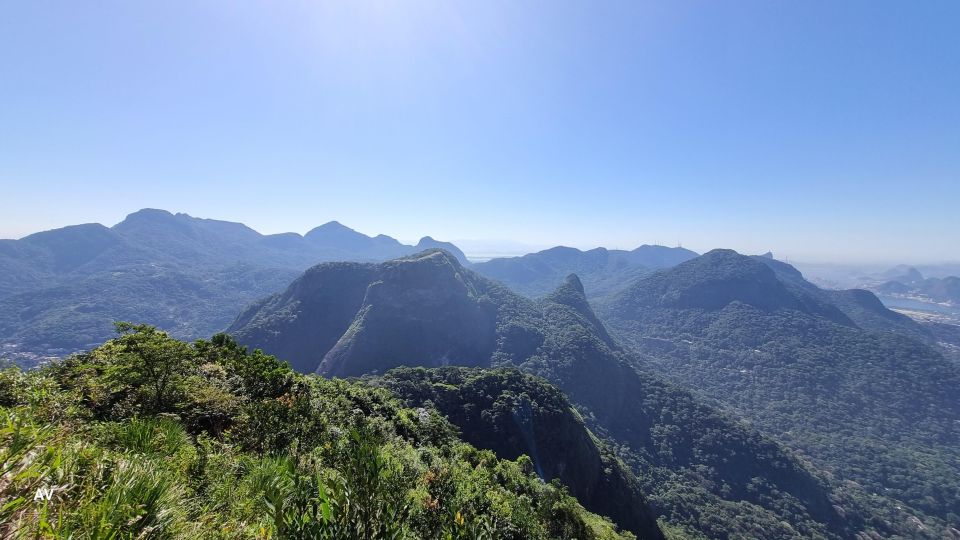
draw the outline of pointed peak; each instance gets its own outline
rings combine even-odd
[[[354,232],[354,230],[346,226],[335,220],[333,220],[316,227],[307,233],[318,232],[325,231],[323,232],[331,231],[347,231]]]
[[[545,297],[547,301],[565,305],[575,308],[579,310],[587,306],[587,302],[584,288],[580,279],[576,274],[571,273],[565,279],[553,292]]]
[[[331,221],[314,228],[304,235],[305,239],[313,241],[329,242],[338,247],[343,247],[352,245],[356,242],[369,242],[371,238],[344,225],[336,221]]]
[[[469,263],[464,253],[456,246],[449,242],[439,241],[429,236],[423,236],[414,248],[419,250],[440,249],[455,257],[461,265],[468,265]]]
[[[567,287],[571,287],[575,289],[580,295],[585,295],[583,284],[579,278],[575,273],[571,273],[566,277],[564,282],[562,286]]]
[[[543,302],[547,304],[555,304],[571,308],[588,323],[592,326],[598,337],[611,347],[617,347],[614,341],[597,317],[588,301],[581,281],[576,274],[571,273],[555,291],[543,298]]]

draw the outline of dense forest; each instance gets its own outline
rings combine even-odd
[[[903,535],[921,535],[924,530],[945,531],[960,521],[960,477],[958,443],[960,420],[960,368],[924,339],[925,330],[914,328],[916,324],[883,308],[870,293],[860,291],[875,302],[850,302],[851,295],[830,294],[785,276],[786,269],[728,251],[716,251],[673,268],[640,279],[601,310],[605,320],[625,342],[645,354],[640,363],[686,387],[698,389],[795,450],[825,471],[859,504],[871,507]]]
[[[592,311],[579,280],[573,275],[552,293],[537,301],[524,298],[462,266],[451,256],[438,250],[380,264],[329,263],[312,268],[283,291],[250,307],[231,328],[240,342],[289,359],[296,368],[332,376],[380,375],[399,366],[515,367],[549,381],[565,394],[593,433],[631,469],[658,515],[672,527],[712,538],[764,537],[769,538],[846,537],[860,532],[893,536],[903,531],[898,522],[874,518],[872,507],[860,503],[799,456],[688,391],[668,383],[636,361],[631,352],[619,346]]]
[[[528,456],[505,460],[461,441],[456,428],[433,408],[407,408],[383,386],[300,375],[272,356],[245,350],[224,334],[192,343],[181,342],[149,326],[122,325],[119,336],[90,351],[27,373],[13,367],[0,371],[0,532],[4,538],[386,538],[634,538],[604,518],[587,512],[559,482],[542,482]]]
[[[451,253],[435,249],[381,263],[326,262],[309,269],[282,291],[257,301],[240,313],[227,333],[188,343],[150,325],[118,324],[118,337],[27,372],[11,366],[0,373],[1,535],[14,537],[427,538],[750,538],[783,539],[943,538],[955,533],[960,486],[956,482],[959,368],[942,354],[953,335],[888,311],[867,291],[824,291],[805,281],[796,269],[768,258],[718,250],[657,273],[640,266],[618,275],[617,293],[601,298],[598,317],[578,276],[570,275],[538,300],[525,297],[473,271]]]

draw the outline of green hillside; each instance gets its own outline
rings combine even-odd
[[[646,355],[644,365],[686,387],[698,389],[813,462],[853,496],[883,515],[885,535],[909,537],[946,534],[946,527],[960,524],[960,367],[911,334],[912,330],[900,315],[880,313],[875,303],[861,300],[856,304],[871,313],[856,313],[851,303],[831,302],[837,295],[785,277],[764,262],[720,249],[676,267],[642,278],[599,311],[621,339]]]
[[[120,336],[91,351],[28,373],[12,368],[0,371],[0,536],[7,538],[144,538],[461,539],[634,538],[630,533],[619,533],[611,522],[584,510],[558,483],[542,483],[528,457],[504,460],[459,440],[455,429],[435,409],[406,409],[389,391],[360,382],[334,381],[296,374],[287,365],[259,352],[249,353],[223,334],[188,345],[147,326],[122,326]]]
[[[98,224],[79,225],[33,234],[18,240],[0,240],[0,346],[24,365],[34,365],[46,356],[61,356],[93,347],[111,337],[115,320],[133,320],[150,323],[186,340],[208,336],[225,328],[243,307],[257,299],[282,289],[305,269],[322,261],[380,261],[431,248],[445,248],[466,264],[465,256],[454,245],[425,237],[412,247],[387,236],[370,237],[333,221],[303,234],[263,235],[242,224],[174,214],[161,210],[143,209],[128,216],[111,228]]]
[[[834,507],[834,493],[819,476],[789,452],[686,391],[663,382],[655,373],[637,371],[632,357],[612,340],[587,304],[581,282],[572,276],[556,292],[539,301],[528,300],[460,265],[455,258],[441,251],[433,251],[377,265],[323,264],[308,271],[283,292],[262,301],[241,315],[230,330],[240,342],[289,359],[296,368],[333,376],[382,374],[396,367],[458,365],[480,367],[515,366],[528,373],[542,377],[563,391],[593,432],[609,441],[609,445],[633,470],[658,513],[672,525],[712,538],[731,538],[761,534],[769,538],[835,537],[847,535],[852,527]],[[849,507],[845,511],[855,516],[859,511]]]

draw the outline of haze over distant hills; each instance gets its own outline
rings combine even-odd
[[[475,264],[472,268],[481,274],[505,284],[515,291],[528,296],[535,297],[545,295],[561,284],[568,274],[577,273],[589,298],[603,297],[617,291],[636,277],[657,269],[673,266],[697,256],[695,252],[680,247],[674,248],[655,245],[643,245],[631,251],[597,248],[587,251],[561,246],[517,257],[498,258]]]
[[[182,338],[204,337],[225,328],[246,303],[284,287],[299,273],[318,262],[333,260],[380,261],[431,248],[444,248],[465,262],[465,255],[453,245],[425,237],[412,247],[383,234],[371,238],[334,221],[324,224],[303,235],[292,233],[263,235],[240,223],[205,219],[144,208],[112,227],[90,223],[37,233],[18,240],[0,240],[0,341],[8,352],[35,355],[60,355],[95,345],[113,335],[112,321],[132,320],[152,323]]]
[[[907,267],[900,274],[898,267],[897,272],[889,272],[884,276],[890,279],[875,286],[876,290],[883,294],[892,296],[911,297],[924,301],[944,304],[948,306],[960,308],[960,277],[954,276],[946,276],[941,278],[933,277],[926,277],[914,267]]]
[[[644,537],[659,538],[658,517],[668,530],[715,538],[942,538],[960,516],[958,405],[960,333],[955,326],[923,323],[887,309],[874,293],[860,289],[822,289],[770,254],[748,257],[726,249],[699,255],[686,249],[643,245],[633,251],[563,247],[471,264],[456,246],[427,237],[410,246],[385,235],[369,237],[334,221],[300,234],[263,235],[242,224],[147,209],[134,213],[115,226],[79,225],[0,242],[0,353],[30,364],[39,358],[88,348],[113,336],[113,320],[146,321],[183,338],[207,337],[227,327],[240,343],[277,355],[299,371],[333,377],[372,377],[411,406],[437,408],[464,431],[464,439],[512,458],[527,452],[543,478],[561,480],[584,505]],[[914,268],[893,268],[869,286],[885,297],[914,296],[951,303],[952,278],[928,278]],[[408,366],[434,369],[386,372]]]
[[[461,264],[470,265],[465,255],[457,246],[425,236],[415,245],[406,245],[387,235],[367,236],[332,220],[305,233],[261,234],[241,223],[198,218],[154,209],[142,209],[110,228],[100,224],[82,224],[33,234],[18,240],[0,240],[0,352],[28,364],[49,356],[59,356],[96,345],[113,335],[112,321],[123,320],[149,322],[184,340],[207,336],[226,327],[247,303],[283,288],[302,271],[322,261],[383,261],[431,248],[441,248],[453,254]],[[545,294],[572,272],[580,272],[591,295],[617,289],[631,277],[691,257],[692,251],[656,246],[643,246],[631,252],[599,248],[585,252],[569,248],[556,248],[518,258],[500,259],[476,265],[478,270],[529,295]]]

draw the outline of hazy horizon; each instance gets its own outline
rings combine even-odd
[[[513,3],[409,2],[292,3],[282,10],[267,2],[233,3],[215,0],[198,4],[103,3],[50,6],[31,2],[8,5],[0,22],[0,185],[0,237],[9,238],[81,222],[115,223],[137,208],[155,207],[202,217],[242,222],[263,233],[302,232],[333,219],[369,235],[384,233],[408,242],[422,236],[532,246],[631,247],[650,242],[702,251],[722,247],[810,262],[918,264],[960,260],[960,152],[960,43],[954,29],[960,8],[956,2],[736,3]]]
[[[624,250],[632,250],[643,245],[654,245],[670,247],[683,247],[702,254],[714,249],[732,249],[746,255],[758,255],[771,251],[776,259],[799,264],[818,265],[835,265],[841,267],[878,267],[900,265],[915,265],[960,264],[960,259],[903,260],[899,259],[883,260],[841,260],[835,259],[819,260],[815,258],[798,258],[771,248],[754,250],[736,247],[734,243],[720,244],[703,248],[688,245],[664,242],[657,240],[641,240],[623,245],[610,243],[574,244],[566,242],[560,242],[552,244],[531,244],[508,239],[482,238],[449,238],[427,232],[415,237],[403,237],[397,236],[388,231],[361,230],[351,224],[338,219],[326,219],[303,230],[264,230],[238,219],[197,215],[168,209],[144,208],[167,211],[173,214],[183,213],[195,218],[241,223],[263,235],[289,233],[306,234],[309,230],[329,222],[335,222],[371,237],[383,234],[394,238],[404,244],[416,245],[421,238],[429,236],[436,240],[450,242],[462,250],[469,259],[479,261],[500,257],[513,257],[557,247],[571,247],[585,251],[597,248]],[[92,221],[62,225],[69,226],[90,223],[97,223],[109,227],[121,222],[128,215],[134,212],[128,212],[121,218],[114,221]],[[13,238],[0,238],[16,240],[35,233],[52,229],[44,229]]]

